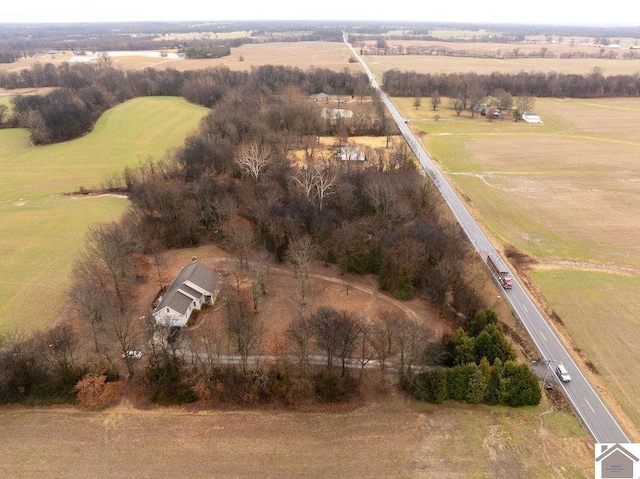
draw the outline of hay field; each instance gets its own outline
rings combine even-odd
[[[393,394],[356,407],[303,412],[258,410],[240,411],[192,411],[176,408],[139,410],[123,405],[99,413],[60,408],[45,410],[16,408],[0,410],[0,433],[3,437],[3,459],[0,463],[0,476],[16,478],[75,478],[98,477],[102,479],[129,477],[154,478],[239,478],[246,477],[281,478],[395,478],[412,477],[536,479],[590,477],[593,470],[593,443],[567,413],[549,410],[549,405],[516,409],[448,403],[440,405],[420,404]]]
[[[179,98],[142,98],[125,103],[105,113],[100,119],[92,132],[81,138],[60,144],[34,147],[30,145],[28,134],[25,130],[0,130],[0,220],[6,233],[0,236],[0,329],[38,329],[53,322],[66,304],[69,273],[75,256],[81,250],[84,233],[91,222],[116,220],[128,206],[126,199],[110,196],[90,196],[76,197],[63,195],[81,188],[99,188],[108,175],[121,172],[124,167],[152,157],[160,157],[168,148],[179,146],[188,132],[195,127],[207,110],[190,104]]]
[[[374,74],[380,81],[384,72],[391,69],[421,73],[441,74],[474,72],[478,74],[489,74],[495,72],[507,73],[532,72],[547,72],[568,73],[587,75],[596,67],[601,68],[605,76],[621,74],[631,75],[640,71],[640,59],[633,60],[594,58],[561,59],[560,54],[564,52],[582,52],[596,55],[599,51],[598,46],[560,44],[542,43],[512,43],[504,44],[482,43],[459,43],[430,41],[387,41],[388,45],[419,46],[448,49],[454,51],[466,50],[472,52],[502,55],[517,48],[521,55],[538,52],[543,48],[557,56],[557,58],[515,58],[505,59],[416,55],[369,55],[364,58]],[[631,39],[626,40],[627,47],[615,51],[619,57],[628,52]]]
[[[350,52],[343,42],[278,42],[277,43],[247,44],[231,49],[231,55],[223,58],[202,60],[178,60],[168,61],[157,65],[158,68],[169,67],[181,71],[206,68],[218,66],[225,66],[232,70],[240,71],[249,70],[254,67],[269,65],[282,65],[299,68],[305,70],[312,67],[340,71],[346,69],[353,72],[361,71],[358,63],[349,63]]]
[[[219,66],[224,66],[236,71],[246,71],[252,68],[267,65],[282,65],[296,67],[305,70],[311,67],[341,71],[345,69],[356,72],[361,70],[358,63],[349,63],[350,52],[343,42],[277,42],[260,44],[246,44],[236,48],[231,48],[231,56],[215,59],[198,59],[190,60],[134,56],[112,57],[112,65],[123,70],[134,70],[148,67],[160,69],[171,68],[181,71],[204,69]],[[30,67],[35,63],[52,63],[56,65],[71,61],[72,52],[60,52],[55,55],[45,54],[40,54],[32,58],[25,59],[9,64],[0,64],[0,70],[11,71],[15,72]]]
[[[640,362],[640,349],[636,346],[640,340],[640,318],[637,313],[640,309],[640,275],[624,275],[603,271],[588,271],[576,269],[564,269],[548,266],[535,269],[531,274],[536,285],[558,315],[562,318],[571,337],[583,350],[583,354],[596,365],[606,387],[606,392],[620,405],[624,412],[637,426],[640,422],[640,381],[634,372]]]
[[[420,129],[423,141],[451,182],[469,198],[469,205],[492,236],[502,243],[512,245],[535,258],[540,267],[553,268],[552,272],[534,268],[530,275],[539,290],[540,298],[558,313],[565,326],[559,328],[582,353],[581,359],[591,361],[601,374],[593,377],[597,386],[611,395],[631,418],[636,435],[640,427],[639,375],[629,374],[638,364],[635,345],[640,341],[637,298],[640,294],[640,167],[637,155],[640,144],[640,99],[569,100],[536,99],[535,111],[542,117],[544,125],[504,120],[489,122],[482,117],[471,119],[467,113],[457,118],[445,101],[436,113],[426,106],[414,111],[410,98],[396,101],[416,129]],[[442,117],[435,122],[435,113]]]

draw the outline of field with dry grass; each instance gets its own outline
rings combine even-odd
[[[223,66],[232,70],[245,71],[255,67],[267,65],[282,65],[296,67],[305,70],[312,67],[341,71],[345,69],[352,71],[360,71],[359,63],[349,63],[350,53],[345,44],[341,42],[278,42],[259,44],[246,44],[236,48],[232,48],[230,56],[214,59],[174,59],[158,57],[132,56],[111,57],[112,66],[126,70],[135,70],[149,67],[158,69],[171,68],[181,71],[202,69]],[[12,64],[0,64],[0,70],[11,71],[19,71],[26,68],[30,68],[34,63],[52,63],[58,65],[64,62],[72,61],[72,52],[59,52],[54,55],[44,53],[28,59],[22,59]]]
[[[484,117],[471,118],[467,112],[458,118],[446,102],[435,112],[428,107],[412,108],[410,98],[396,100],[443,171],[468,200],[470,208],[498,243],[514,246],[534,260],[519,271],[523,277],[532,279],[531,287],[549,313],[554,312],[561,319],[555,326],[584,365],[591,379],[604,396],[631,436],[639,438],[640,422],[639,377],[628,374],[640,361],[636,345],[640,339],[637,298],[640,293],[640,165],[637,160],[640,134],[640,102],[637,98],[584,100],[538,98],[534,109],[543,119],[543,124],[507,121],[487,121]]]
[[[582,478],[591,477],[593,469],[593,444],[566,413],[550,411],[547,404],[534,409],[516,410],[450,403],[436,406],[408,401],[396,393],[371,398],[366,404],[309,411],[201,411],[172,408],[140,410],[124,404],[102,412],[91,412],[74,409],[0,409],[0,433],[3,437],[3,458],[0,462],[0,476],[15,478],[75,478],[98,477],[102,479],[129,477],[152,478],[234,478],[247,477],[280,478],[302,477],[311,478],[498,478],[513,479]]]
[[[455,52],[466,51],[474,54],[467,57],[459,57],[439,55],[369,55],[364,58],[377,78],[381,79],[384,72],[391,69],[421,73],[441,74],[474,72],[478,74],[489,74],[495,72],[507,73],[532,72],[551,72],[588,75],[594,67],[601,68],[605,76],[621,74],[632,75],[640,71],[640,59],[575,58],[571,59],[559,58],[562,53],[582,52],[589,55],[596,54],[600,51],[599,47],[591,45],[577,45],[545,43],[457,43],[437,41],[389,41],[388,46],[401,45],[405,48],[412,46],[416,47],[441,48]],[[481,58],[480,55],[490,55],[501,56],[516,49],[519,51],[519,58]],[[527,54],[538,53],[543,49],[556,58],[522,58]],[[633,39],[626,39],[624,43],[625,47],[615,51],[619,57],[628,52]]]

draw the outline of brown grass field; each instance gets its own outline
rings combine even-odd
[[[112,57],[112,65],[127,70],[143,69],[147,67],[158,68],[172,68],[180,71],[210,68],[218,66],[225,66],[232,70],[248,70],[252,68],[267,65],[285,65],[299,68],[305,70],[310,67],[323,68],[339,71],[346,69],[352,71],[360,71],[359,63],[349,63],[350,53],[346,46],[341,42],[283,42],[279,43],[247,44],[236,48],[232,48],[230,56],[217,59],[195,60],[158,58],[148,57]],[[11,71],[19,71],[25,68],[29,68],[34,62],[58,64],[71,61],[72,56],[71,52],[60,52],[55,55],[41,54],[29,59],[23,59],[11,64],[0,64],[0,70]]]
[[[592,443],[566,414],[541,407],[530,410],[515,410],[450,403],[436,406],[408,401],[397,394],[391,393],[385,397],[371,398],[365,405],[313,411],[192,411],[178,408],[142,410],[123,405],[101,412],[91,412],[65,408],[45,409],[7,408],[0,410],[0,432],[3,437],[3,457],[0,463],[0,476],[10,478],[115,478],[293,478],[478,478],[533,479],[593,477]]]
[[[521,55],[540,52],[543,47],[557,58],[524,58],[502,59],[467,57],[412,55],[373,55],[365,56],[366,62],[379,80],[385,71],[392,69],[422,73],[440,74],[474,72],[478,74],[489,74],[495,72],[507,73],[532,72],[547,72],[589,74],[595,66],[600,68],[605,76],[620,74],[632,75],[640,71],[640,59],[630,60],[597,58],[563,59],[559,56],[564,52],[583,52],[589,54],[599,53],[598,46],[577,44],[570,46],[567,42],[555,44],[542,42],[532,43],[510,43],[506,44],[480,43],[459,43],[431,41],[398,41],[390,40],[386,43],[391,47],[395,45],[410,46],[420,46],[436,48],[445,48],[452,51],[465,51],[477,54],[494,54],[500,56],[517,48]],[[633,39],[621,39],[621,45],[625,47],[615,51],[619,57],[628,52]]]

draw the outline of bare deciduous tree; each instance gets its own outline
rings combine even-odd
[[[312,260],[317,256],[317,248],[311,236],[306,235],[291,242],[287,251],[287,259],[293,267],[295,277],[302,280],[308,278],[308,273]]]
[[[268,165],[270,155],[268,149],[263,145],[253,142],[248,144],[241,146],[236,160],[242,171],[246,175],[251,177],[257,182],[261,174]]]
[[[301,367],[305,369],[309,368],[309,355],[314,332],[314,326],[310,317],[303,315],[299,315],[291,321],[288,328],[285,333],[286,338],[293,344]]]
[[[251,353],[256,353],[262,340],[264,333],[264,325],[257,315],[252,313],[247,306],[247,300],[239,295],[231,295],[227,298],[226,307],[226,320],[228,333],[234,342],[241,359],[242,372],[246,373],[248,369],[248,358]]]
[[[526,112],[530,111],[534,108],[535,104],[535,98],[532,96],[520,96],[515,99],[514,109],[514,113],[515,121],[519,121]]]
[[[222,224],[221,228],[227,242],[232,249],[239,257],[241,265],[243,262],[248,265],[248,253],[254,241],[254,234],[252,225],[247,219],[240,216],[234,216]]]
[[[130,255],[141,250],[141,243],[139,238],[133,230],[122,223],[111,222],[91,225],[87,234],[86,246],[88,255],[96,261],[100,262],[107,273],[116,296],[119,310],[123,312],[129,299],[127,288],[135,278],[134,262],[131,261]]]
[[[430,100],[431,98],[431,102],[432,110],[436,111],[441,102],[441,97],[438,91],[434,91],[431,95]]]

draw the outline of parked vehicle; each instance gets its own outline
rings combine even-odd
[[[561,381],[566,383],[570,382],[571,378],[568,372],[565,367],[561,364],[558,364],[556,368],[556,373],[558,377],[559,377]]]
[[[176,326],[174,326],[170,328],[167,338],[167,343],[171,343],[175,342],[177,338],[180,331],[180,327]]]
[[[510,275],[506,269],[501,269],[497,264],[497,262],[492,259],[490,255],[487,255],[486,261],[492,274],[504,289],[512,289],[512,284]]]
[[[142,353],[141,351],[133,350],[129,350],[124,353],[121,356],[123,359],[127,357],[135,359],[141,359],[142,357]]]

